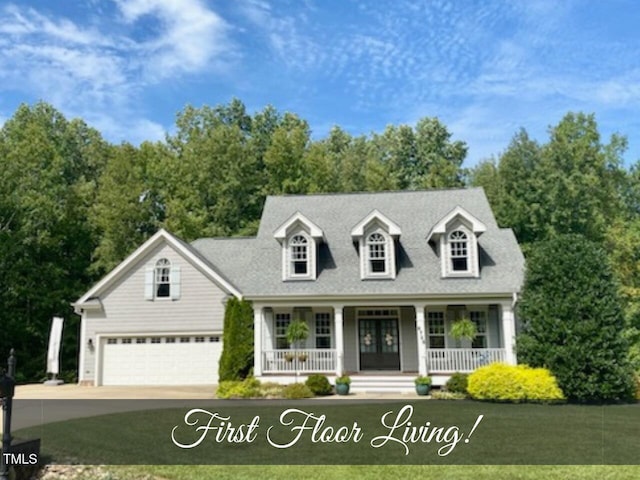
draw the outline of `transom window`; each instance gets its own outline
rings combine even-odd
[[[315,314],[315,330],[316,348],[323,349],[327,349],[331,348],[331,317],[330,313],[326,312],[319,312]]]
[[[484,311],[470,311],[470,320],[475,324],[477,333],[475,337],[472,341],[472,348],[487,348],[487,324],[486,315]]]
[[[309,241],[304,235],[296,235],[291,238],[289,246],[290,250],[291,272],[291,276],[307,276],[309,273]]]
[[[155,279],[156,297],[169,297],[170,295],[171,264],[169,260],[165,258],[161,258],[163,259],[158,260],[155,267]]]
[[[445,329],[444,312],[428,312],[427,319],[428,324],[427,325],[429,344],[429,348],[445,348]]]
[[[276,349],[285,349],[289,348],[289,343],[286,337],[286,333],[289,325],[291,321],[291,315],[288,313],[275,313],[275,327]]]
[[[367,247],[368,259],[369,273],[374,274],[385,274],[387,271],[387,242],[385,237],[381,233],[375,232],[367,236]]]
[[[451,259],[451,267],[453,272],[464,272],[468,271],[468,238],[466,233],[460,230],[455,230],[449,235]]]

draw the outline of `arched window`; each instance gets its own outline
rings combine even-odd
[[[373,274],[383,274],[387,273],[387,241],[384,235],[375,231],[369,235],[366,240],[367,248],[369,272]]]
[[[304,236],[299,234],[292,237],[289,243],[291,276],[307,276],[310,270],[309,265],[309,240]]]
[[[449,236],[451,266],[452,272],[465,272],[469,270],[469,258],[468,237],[466,233],[460,230],[454,230]]]
[[[155,281],[156,297],[169,297],[171,288],[171,264],[169,260],[165,258],[160,258],[162,259],[158,260],[155,266]]]

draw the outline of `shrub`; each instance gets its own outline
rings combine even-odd
[[[429,386],[433,383],[431,377],[427,376],[419,376],[414,379],[415,386],[416,385],[425,385]]]
[[[459,372],[455,372],[449,379],[446,383],[446,391],[454,393],[467,394],[468,380],[468,374]]]
[[[570,401],[581,402],[619,401],[632,398],[634,391],[632,368],[628,360],[629,344],[622,334],[625,326],[622,307],[615,279],[606,254],[602,247],[578,235],[562,235],[533,247],[527,259],[526,277],[518,313],[523,322],[523,332],[517,339],[518,359],[532,366],[549,368],[556,378],[561,389]]]
[[[437,389],[439,390],[431,390],[431,398],[437,400],[459,400],[467,398],[467,395],[462,393],[449,391],[447,390]]]
[[[332,387],[327,377],[323,375],[315,374],[308,377],[305,383],[307,385],[314,395],[324,396],[325,395],[330,395],[332,392]]]
[[[220,381],[216,394],[218,398],[226,399],[233,398],[254,398],[262,396],[261,385],[259,381],[251,376],[242,381]]]
[[[310,388],[305,384],[300,383],[296,383],[285,386],[282,393],[285,399],[293,399],[310,398],[314,396],[314,395]]]
[[[526,365],[513,366],[501,363],[495,363],[487,366],[481,367],[468,376],[468,392],[471,397],[478,400],[484,400],[514,402],[532,401],[537,402],[556,402],[564,399],[563,393],[558,386],[555,378],[548,369],[538,368],[532,368]]]
[[[219,381],[240,380],[248,377],[249,373],[253,367],[254,347],[253,318],[253,311],[251,303],[244,300],[239,300],[234,297],[228,300],[225,309],[223,344],[223,349],[219,365]]]
[[[261,384],[260,389],[261,397],[272,398],[282,398],[283,394],[284,385],[273,382],[265,382]]]

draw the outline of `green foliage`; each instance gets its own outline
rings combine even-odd
[[[252,377],[249,377],[241,381],[233,380],[220,381],[216,393],[217,397],[222,399],[241,398],[258,398],[263,396],[260,382],[256,379]]]
[[[477,329],[476,324],[467,318],[463,318],[453,322],[450,333],[451,337],[457,340],[466,339],[473,340],[477,334]]]
[[[224,321],[223,350],[219,364],[219,381],[238,380],[246,378],[253,367],[254,346],[253,325],[253,310],[250,302],[232,297],[227,302]]]
[[[459,372],[455,372],[449,379],[446,383],[446,390],[449,392],[456,393],[467,394],[468,382],[468,374]]]
[[[351,383],[351,379],[348,375],[344,374],[340,375],[342,376],[336,377],[335,382],[337,384],[343,384],[350,385]]]
[[[528,262],[524,288],[519,306],[519,315],[523,323],[523,333],[517,338],[518,359],[533,366],[549,368],[557,378],[560,387],[570,401],[584,402],[599,401],[616,401],[630,398],[633,393],[632,371],[627,358],[629,348],[623,336],[624,319],[616,284],[604,250],[596,244],[575,234],[558,237],[538,245],[531,252]]]
[[[426,385],[430,386],[432,384],[432,380],[431,377],[427,376],[419,376],[414,379],[415,386],[416,385]]]
[[[314,394],[310,388],[306,384],[298,383],[294,383],[285,386],[282,392],[283,397],[287,399],[292,399],[313,398]]]
[[[495,363],[479,368],[469,375],[467,392],[473,399],[482,400],[514,402],[552,402],[564,400],[562,392],[558,386],[555,379],[549,370],[541,368],[531,368],[526,365],[520,365],[514,366],[501,363]]]
[[[315,395],[319,396],[330,395],[332,392],[332,387],[327,377],[323,375],[317,374],[312,374],[306,379],[305,383],[313,393]]]
[[[448,390],[438,389],[430,391],[431,398],[435,400],[459,400],[466,399],[467,397],[466,393],[454,392]]]
[[[297,319],[289,323],[286,332],[286,337],[289,343],[294,346],[298,343],[302,342],[308,338],[309,334],[309,328],[306,322],[302,320]]]

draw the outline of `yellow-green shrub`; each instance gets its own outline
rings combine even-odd
[[[495,401],[518,402],[532,401],[537,402],[556,402],[564,399],[564,395],[558,386],[555,378],[548,369],[540,368],[532,368],[526,365],[519,365],[515,366],[502,363],[494,363],[478,369],[469,375],[467,391],[472,398],[479,400],[490,400]]]
[[[242,381],[220,381],[216,394],[218,398],[226,399],[233,398],[253,398],[262,396],[261,386],[260,381],[252,377],[249,377]]]

